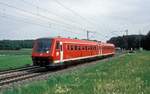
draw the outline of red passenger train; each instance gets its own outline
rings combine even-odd
[[[42,38],[35,40],[35,42],[33,48],[32,55],[33,65],[42,66],[51,66],[62,65],[66,64],[66,63],[71,61],[71,63],[73,63],[72,61],[82,60],[101,57],[103,56],[107,56],[114,55],[115,53],[115,46],[113,44],[98,42],[89,41],[85,40],[74,39],[66,38],[61,38],[57,37],[59,38]]]

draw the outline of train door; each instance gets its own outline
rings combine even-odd
[[[100,55],[102,55],[102,49],[103,51],[102,47],[103,48],[101,44],[100,46]]]
[[[63,61],[63,44],[64,43],[60,42],[60,63],[64,62]]]
[[[101,45],[101,55],[103,55],[103,45]]]
[[[102,46],[98,45],[99,55],[101,55],[101,47]]]
[[[55,54],[57,62],[55,63],[62,63],[63,61],[63,46],[62,42],[56,41],[56,56]]]

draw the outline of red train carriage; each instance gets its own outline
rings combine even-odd
[[[62,38],[43,38],[35,40],[35,42],[33,48],[32,57],[33,63],[34,65],[45,66],[54,66],[62,64],[66,63],[64,62],[79,60],[84,59],[93,58],[105,55],[114,55],[115,53],[115,48],[113,44],[102,43],[90,41],[80,40],[76,39]]]
[[[102,46],[102,55],[107,56],[108,55],[115,54],[115,48],[113,44],[107,43],[103,43],[101,44]]]

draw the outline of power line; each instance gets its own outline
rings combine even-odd
[[[61,23],[60,22],[55,20],[50,18],[46,16],[40,15],[41,14],[38,15],[35,13],[27,11],[23,9],[18,8],[14,6],[1,2],[0,3],[0,4],[14,9],[27,13],[32,15],[35,16],[39,17],[43,19],[43,18],[51,21],[55,22],[55,24],[58,24],[57,22],[59,22],[59,24],[60,26]],[[77,29],[83,30],[85,29],[81,28],[71,25],[73,27]],[[70,26],[70,24],[63,23],[63,26],[66,27],[66,26]],[[64,24],[65,24],[65,25],[64,26]]]
[[[34,13],[27,11],[23,9],[20,9],[14,6],[1,2],[0,3],[0,4],[14,9],[27,13],[31,14],[31,15],[40,17],[50,20],[54,20],[52,19],[42,15],[38,15]],[[78,28],[78,29],[82,29],[83,30],[82,28]],[[69,23],[69,25],[70,25],[70,24]],[[66,27],[66,26],[65,25],[65,27]],[[77,28],[77,27],[76,26],[76,28]],[[71,27],[71,29],[72,29],[72,28]]]
[[[79,17],[83,20],[89,23],[90,23],[94,26],[96,25],[93,25],[94,24],[90,22],[85,18],[73,10],[67,7],[63,4],[57,0],[55,0],[56,3],[60,5],[64,8],[68,10],[74,14],[75,15]],[[37,8],[40,9],[44,11],[46,11],[50,13],[52,13],[48,10],[47,10],[35,5],[25,1],[26,0],[22,0],[25,2],[23,3],[27,3],[35,7],[39,7]],[[85,28],[84,31],[87,31]],[[95,33],[97,33],[96,31]],[[57,16],[58,16],[58,15],[57,14]]]
[[[23,9],[18,8],[14,6],[1,2],[0,3],[0,4],[14,9],[25,12],[26,13],[28,13],[35,16],[39,17],[43,19],[43,18],[51,21],[55,22],[55,24],[58,24],[57,22],[59,21],[57,21],[46,16],[45,16],[38,14],[38,15],[35,13],[27,11]],[[77,27],[78,26],[71,26],[73,27],[77,29],[77,28],[81,30],[85,31],[85,29]],[[66,26],[70,26],[70,24],[67,24],[63,22],[64,23],[63,26],[66,27]],[[76,16],[77,15],[79,14],[75,12]],[[96,32],[94,33],[98,33],[99,32]],[[102,35],[101,34],[101,33],[98,34]],[[82,17],[81,15],[80,17]],[[57,1],[56,0],[56,2],[57,2]],[[60,22],[59,24],[60,25]],[[64,24],[65,24],[65,25],[64,26]],[[72,28],[71,27],[71,29],[72,29]]]
[[[49,28],[49,27],[42,24],[31,22],[24,20],[26,19],[22,20],[18,19],[13,19],[20,22],[27,23],[40,26],[43,27]],[[8,14],[9,13],[6,14],[5,12],[5,15],[0,15],[1,18],[10,19],[10,17],[16,17],[16,16]],[[2,14],[1,11],[0,14]]]
[[[73,13],[73,14],[78,16],[82,19],[87,21],[89,24],[89,21],[85,18],[76,12],[69,8],[65,6],[61,3],[56,0],[55,1],[56,3],[60,5],[64,8],[68,10]],[[35,7],[39,7],[37,8],[40,9],[44,11],[46,11],[50,13],[52,13],[50,11],[42,8],[31,3],[27,2],[24,0],[23,1],[24,3],[29,4]],[[58,15],[54,14],[57,16],[58,16]],[[59,15],[59,16],[60,16],[61,15]],[[90,21],[90,23],[91,23],[91,22]],[[93,25],[93,24],[92,23],[92,25]],[[95,25],[94,24],[94,26],[95,26]],[[97,32],[96,31],[96,33],[97,33]]]
[[[4,15],[0,15],[0,17],[1,17],[8,20],[13,20],[18,22],[32,24],[33,25],[37,25],[41,27],[48,28],[50,29],[50,28],[51,27],[45,25],[41,24],[32,22],[29,22],[24,19],[25,20],[21,19],[23,20],[19,19],[14,19],[10,17],[17,17],[9,14],[5,14],[5,17]],[[84,34],[80,33],[73,32],[69,30],[65,29],[60,29],[63,30],[64,30],[70,33],[76,34],[79,35],[79,34],[82,35]],[[55,29],[58,30],[57,28],[51,28],[51,29]]]
[[[70,8],[69,8],[62,3],[57,0],[52,0],[54,1],[61,6],[75,15],[79,17],[83,20],[89,23],[95,27],[95,25],[93,25],[93,23],[85,18],[85,17],[82,16],[78,13]]]
[[[103,37],[103,38],[108,38],[109,37],[105,35],[95,31],[89,31],[89,30],[87,31],[87,38],[89,40],[90,37],[90,33],[93,33],[95,36],[94,37],[96,36],[100,38],[100,36],[99,35],[101,35],[101,37]],[[98,35],[98,34],[100,34]],[[96,34],[95,33],[96,33]]]
[[[55,13],[44,8],[43,8],[31,3],[24,0],[22,0],[23,2],[37,8],[38,9],[43,11],[44,13],[44,11],[48,13],[56,16],[56,17],[63,18],[65,21],[66,19],[63,17],[59,17],[62,16]],[[74,21],[70,19],[69,20],[69,21],[73,23],[73,24],[77,24],[78,23],[74,23]],[[67,20],[67,21],[68,21],[68,20]]]
[[[95,26],[91,21],[87,20],[86,18],[80,15],[79,13],[76,12],[77,12],[69,8],[62,3],[57,0],[54,0],[58,4],[67,10],[71,12],[75,15],[81,18],[83,20],[93,25],[93,26]],[[48,10],[42,8],[39,8],[43,10],[49,12]],[[96,30],[95,33],[97,33],[97,34],[102,34],[98,32]],[[25,1],[25,0],[23,0],[24,2],[29,4],[28,2]],[[30,3],[30,5],[36,6]],[[104,35],[106,37],[108,38],[108,36]],[[114,33],[113,34],[118,35]],[[110,32],[107,32],[110,33]],[[112,34],[112,33],[111,33]]]
[[[76,12],[69,8],[65,6],[61,3],[56,0],[55,2],[60,5],[64,8],[68,10],[74,14],[75,15],[79,16],[82,20],[87,20],[85,21],[89,23],[89,21],[85,18]],[[53,13],[48,10],[35,5],[31,3],[27,2],[24,0],[22,0],[24,3],[29,4],[33,6],[38,8],[39,9],[47,12],[51,14],[53,14]],[[54,14],[55,16],[59,17],[60,15],[59,16],[56,14]],[[97,33],[96,31],[95,33]],[[92,23],[92,25],[93,25],[93,24]],[[94,24],[94,26],[95,26],[95,25]]]
[[[113,34],[117,36],[121,36],[120,35],[116,33],[114,33],[118,31],[113,31],[109,33]]]
[[[67,10],[71,12],[75,15],[79,17],[83,20],[89,23],[95,27],[95,24],[94,24],[90,21],[86,19],[86,18],[82,16],[78,13],[70,8],[66,6],[61,2],[60,2],[57,0],[52,0],[54,1],[61,6]],[[98,33],[96,30],[95,33]]]

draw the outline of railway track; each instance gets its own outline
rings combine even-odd
[[[1,88],[1,87],[5,86],[9,86],[7,85],[15,83],[18,82],[20,82],[24,80],[30,79],[31,78],[35,78],[39,76],[40,77],[43,75],[50,75],[52,73],[63,71],[61,70],[48,71],[44,69],[46,68],[42,67],[30,67],[28,68],[20,69],[16,70],[12,70],[4,72],[0,72],[0,90]],[[111,58],[117,57],[123,55],[121,54],[117,54],[116,56],[103,59],[102,60],[92,61],[90,64],[102,61],[105,61]],[[83,63],[85,64],[81,64],[81,66],[85,66],[86,64],[88,65],[89,63]],[[69,68],[65,69],[62,70],[67,70],[73,68],[70,66]],[[75,67],[77,66],[72,66]]]
[[[33,66],[31,67],[25,68],[13,70],[8,71],[0,72],[0,87],[4,86],[5,85],[19,81],[33,77],[37,76],[42,74],[42,72],[37,72],[43,69],[43,67],[39,67]]]
[[[38,68],[39,69],[41,68],[39,67],[34,67],[32,68],[24,69],[20,70],[16,71],[18,70],[14,71],[10,71],[4,74],[0,74],[0,81],[4,79],[18,76],[24,75],[29,73],[36,72]]]
[[[37,66],[27,66],[29,67],[17,68],[19,69],[14,69],[3,71],[0,72],[0,75],[10,73],[14,72],[27,70],[36,68],[40,68]]]

